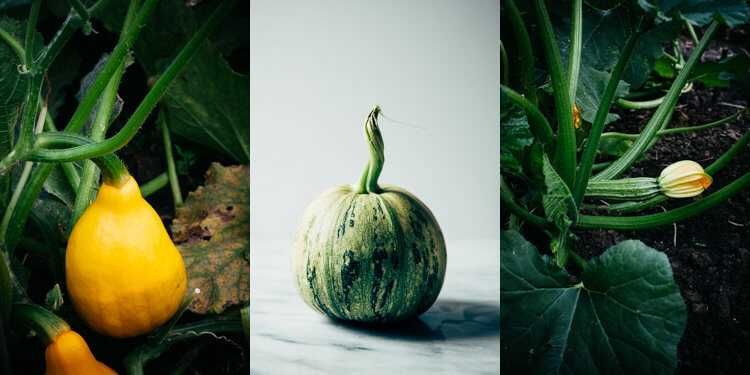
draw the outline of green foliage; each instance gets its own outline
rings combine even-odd
[[[610,74],[607,72],[600,71],[588,66],[584,66],[581,70],[576,97],[576,103],[579,107],[581,111],[581,116],[583,120],[589,123],[593,123],[595,115],[601,101],[601,97],[610,78]],[[619,81],[615,95],[615,98],[623,97],[629,92],[629,85],[623,81]],[[605,121],[605,125],[619,119],[618,115],[610,112]]]
[[[677,346],[686,324],[686,308],[672,274],[670,263],[665,255],[637,241],[625,241],[609,248],[600,256],[593,260],[577,281],[563,269],[558,268],[548,256],[540,256],[535,247],[516,232],[504,232],[501,237],[501,351],[504,372],[533,374],[568,373],[584,375],[615,374],[672,374],[675,369]]]
[[[171,131],[189,141],[199,143],[225,155],[240,163],[249,163],[249,77],[234,71],[221,54],[230,52],[232,47],[239,47],[225,34],[219,34],[218,43],[221,50],[209,41],[185,68],[178,79],[172,83],[161,103],[165,106]],[[150,77],[157,77],[200,25],[200,19],[212,10],[204,6],[191,9],[181,0],[165,0],[160,2],[150,22],[143,30],[140,38],[134,46],[136,60]],[[102,21],[109,30],[120,30],[125,0],[112,0],[107,12],[102,15]]]
[[[638,0],[638,4],[645,10],[655,14],[657,18],[668,21],[675,19],[683,19],[696,26],[703,26],[708,24],[715,18],[720,20],[730,27],[735,27],[741,24],[748,22],[750,8],[745,0],[692,0],[660,1]]]
[[[525,149],[533,143],[534,139],[529,126],[527,118],[523,110],[519,107],[511,103],[501,95],[500,143],[501,161],[501,167],[504,172],[518,175],[522,173],[522,155]]]

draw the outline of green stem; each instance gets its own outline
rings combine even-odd
[[[84,6],[86,5],[82,4],[80,0],[70,0],[71,5],[72,7],[78,14],[81,18],[83,22],[87,22],[89,19],[89,14],[88,9]]]
[[[646,151],[665,120],[672,112],[676,104],[682,89],[687,82],[691,70],[699,60],[700,57],[707,47],[710,40],[718,28],[718,21],[713,21],[706,31],[700,42],[692,52],[690,57],[673,82],[664,101],[657,109],[636,141],[633,146],[607,168],[592,178],[599,180],[608,179],[614,179],[630,167]]]
[[[25,55],[24,63],[27,70],[33,70],[32,62],[33,60],[33,46],[35,38],[36,29],[36,25],[38,18],[41,4],[41,0],[33,0],[31,6],[29,16],[27,20],[25,36],[24,49],[29,52]]]
[[[141,193],[144,198],[149,196],[161,189],[165,187],[169,184],[169,178],[167,172],[161,174],[149,181],[145,183],[140,186]]]
[[[533,103],[518,93],[507,86],[501,85],[501,93],[524,110],[527,116],[531,131],[539,141],[547,145],[553,145],[554,137],[552,129],[546,118]]]
[[[133,27],[114,49],[107,62],[86,94],[64,131],[72,133],[78,132],[83,126],[102,91],[108,83],[118,64],[118,60],[122,61],[137,35],[141,27]],[[23,232],[34,202],[42,190],[44,183],[54,167],[52,163],[45,163],[34,169],[26,187],[23,191],[17,207],[10,222],[6,237],[0,241],[4,241],[8,251],[14,250]],[[46,69],[72,35],[73,31],[80,26],[80,18],[76,15],[69,15],[61,29],[53,38],[52,42],[45,48],[37,59],[39,69]],[[142,25],[155,5],[156,0],[147,0],[138,13],[133,23],[135,25]],[[2,162],[0,162],[0,171],[2,171]]]
[[[572,0],[572,8],[570,46],[568,57],[568,65],[567,69],[569,94],[571,103],[575,103],[578,80],[581,62],[582,42],[582,0]]]
[[[75,31],[83,25],[81,18],[75,12],[71,11],[61,27],[55,35],[50,43],[42,50],[35,63],[40,71],[46,71],[60,52],[70,39]]]
[[[750,185],[750,171],[728,185],[717,191],[697,201],[675,209],[660,213],[640,216],[598,216],[580,215],[578,221],[575,226],[581,229],[599,229],[635,230],[646,229],[666,225],[698,215],[711,208],[728,199],[738,192]]]
[[[518,65],[521,71],[520,77],[524,95],[529,101],[535,105],[537,104],[537,90],[534,83],[535,73],[535,60],[529,35],[523,18],[518,8],[513,0],[503,0],[505,12],[501,12],[503,15],[507,14],[515,41],[516,48],[518,48]]]
[[[573,189],[573,195],[576,205],[579,206],[583,199],[591,175],[594,162],[599,145],[601,135],[621,78],[622,74],[633,51],[637,41],[641,34],[643,29],[641,27],[642,20],[639,20],[636,30],[628,38],[615,66],[612,70],[609,80],[603,94],[587,139],[587,144],[582,155],[575,182]]]
[[[33,162],[25,162],[23,169],[14,190],[10,200],[3,215],[2,222],[0,222],[0,241],[6,237],[9,225],[17,206],[23,190],[28,181],[30,175],[34,164]]]
[[[77,133],[85,124],[92,110],[98,101],[102,93],[106,88],[114,74],[120,69],[129,51],[143,27],[147,18],[153,10],[158,0],[146,0],[138,12],[133,21],[133,25],[121,38],[92,84],[86,91],[77,108],[65,128],[65,132]],[[93,155],[90,157],[84,157],[76,160],[87,159],[98,155]],[[51,159],[45,161],[63,161]],[[74,160],[64,160],[67,161],[76,161]],[[108,153],[116,150],[110,150]]]
[[[365,171],[360,179],[357,191],[358,194],[377,193],[381,191],[378,185],[378,179],[382,170],[384,162],[384,146],[382,137],[377,123],[380,110],[380,106],[375,106],[373,110],[369,113],[364,126],[365,136],[368,143],[368,147],[370,151],[370,158],[367,164]]]
[[[501,183],[501,208],[507,208],[514,215],[518,216],[519,218],[536,226],[543,227],[548,227],[549,225],[546,219],[531,213],[516,203],[512,196],[512,194],[505,185]]]
[[[499,43],[500,49],[500,54],[501,62],[500,60],[501,68],[501,84],[508,84],[509,76],[509,71],[508,56],[502,41]]]
[[[108,154],[90,159],[102,170],[104,182],[114,186],[121,186],[130,176],[125,165],[115,154]],[[39,137],[35,144],[35,148],[50,149],[54,149],[58,147],[64,147],[86,145],[93,143],[89,138],[80,135],[61,132],[57,133],[47,133],[57,135],[54,137]],[[32,153],[31,160],[36,161],[42,160],[34,160]]]
[[[629,100],[622,98],[618,98],[616,102],[620,107],[628,109],[650,109],[655,108],[662,104],[667,95],[660,97],[655,99],[643,101],[637,101]]]
[[[750,141],[750,130],[743,135],[743,136],[715,161],[703,170],[708,174],[713,176],[726,166],[739,152],[741,152]],[[641,211],[658,205],[668,200],[669,198],[663,195],[659,195],[648,200],[640,202],[625,202],[611,205],[599,208],[605,209],[611,212],[625,213]]]
[[[588,261],[575,252],[571,250],[567,251],[571,257],[579,267],[581,270],[585,271],[588,267],[589,266]]]
[[[743,109],[733,114],[718,120],[705,124],[694,126],[675,128],[661,130],[657,132],[657,136],[661,136],[675,134],[704,130],[724,125],[736,119],[746,111]],[[602,138],[638,139],[639,134],[634,134],[613,132],[602,133]]]
[[[563,72],[560,53],[551,22],[545,4],[545,0],[534,0],[534,6],[541,39],[549,73],[551,77],[555,103],[555,109],[558,127],[558,134],[554,160],[558,173],[569,188],[573,186],[575,180],[576,150],[575,130],[573,120],[572,102],[570,101],[568,84]]]
[[[95,119],[91,127],[91,132],[90,137],[92,141],[99,141],[103,140],[111,121],[111,115],[117,102],[117,93],[121,79],[125,70],[125,62],[123,61],[115,71],[101,96],[97,110]],[[99,177],[99,171],[93,161],[86,159],[83,163],[83,168],[81,176],[81,180],[78,186],[77,193],[69,224],[71,229],[88,206],[92,203],[95,198],[96,187]],[[132,26],[132,22],[137,10],[137,0],[131,0],[123,24],[120,36],[125,35]]]
[[[694,28],[692,24],[686,20],[684,21],[686,25],[690,35],[694,43],[697,44],[699,43],[699,39]]]
[[[18,303],[13,306],[12,318],[14,322],[20,326],[33,331],[37,334],[46,346],[50,344],[61,334],[71,330],[70,326],[62,319],[53,313],[36,304],[24,303]]]
[[[81,178],[78,172],[73,163],[65,162],[67,163],[59,163],[67,180],[73,191],[78,191],[79,186]],[[58,131],[53,120],[48,114],[45,118],[44,130],[50,132],[54,132]]]
[[[134,137],[153,109],[164,94],[173,80],[178,76],[182,69],[199,50],[211,31],[215,28],[230,9],[231,1],[223,1],[214,11],[206,22],[190,40],[156,82],[151,89],[119,132],[113,136],[103,141],[64,149],[52,150],[41,148],[34,148],[31,158],[42,161],[74,161],[102,156],[116,151],[123,147]],[[78,109],[70,123],[78,125],[78,121],[82,125],[85,120],[85,113],[80,114],[80,120],[75,119]],[[137,26],[144,10],[152,0],[147,0],[136,18],[135,26]],[[114,51],[99,76],[103,74],[113,60]],[[43,134],[39,137],[51,139],[58,136],[57,134]],[[93,87],[99,81],[99,77],[86,93],[95,92]],[[79,110],[84,107],[85,97],[79,106]],[[133,27],[138,31],[139,27]],[[110,73],[107,77],[111,77]],[[95,102],[95,97],[92,106]]]
[[[7,43],[16,54],[19,59],[22,63],[25,61],[25,51],[23,47],[16,39],[16,38],[4,29],[0,28],[0,39]]]
[[[169,129],[165,119],[165,109],[161,110],[158,116],[158,121],[161,125],[167,165],[167,170],[175,207],[175,209],[183,204],[183,200],[176,168],[173,154],[171,138]]]

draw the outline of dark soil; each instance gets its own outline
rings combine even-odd
[[[731,374],[746,373],[750,367],[750,269],[750,189],[745,189],[724,203],[694,218],[669,226],[644,231],[625,231],[603,230],[579,232],[576,247],[586,257],[598,255],[605,249],[625,239],[639,239],[649,246],[664,252],[670,259],[674,275],[688,309],[688,322],[678,350],[678,374]],[[714,161],[750,128],[750,119],[746,115],[731,124],[701,132],[663,137],[650,151],[644,160],[637,163],[628,173],[633,176],[657,176],[663,167],[673,162],[685,159],[695,160],[705,166]],[[739,110],[726,104],[747,106],[747,101],[734,89],[709,89],[696,85],[690,93],[683,94],[670,127],[677,127],[703,124],[729,115]],[[714,176],[714,184],[708,189],[714,191],[750,171],[750,147],[746,147],[730,164]],[[621,119],[612,127],[618,131],[637,133],[649,119],[652,111],[620,111]],[[651,212],[659,212],[666,208],[686,204],[672,200],[663,207],[654,208]]]

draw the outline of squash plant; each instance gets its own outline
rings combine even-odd
[[[0,252],[0,373],[11,373],[8,340],[33,333],[46,347],[46,372],[50,374],[115,373],[111,368],[124,368],[131,374],[143,374],[145,363],[163,354],[171,345],[204,334],[242,333],[243,325],[239,307],[231,310],[228,302],[215,309],[216,315],[177,324],[194,301],[205,299],[189,281],[183,256],[171,239],[161,219],[144,197],[170,184],[176,209],[183,204],[178,178],[179,167],[172,152],[172,133],[194,138],[208,149],[220,149],[226,160],[248,163],[247,142],[235,128],[248,128],[241,115],[246,105],[246,81],[232,71],[208,41],[231,12],[236,2],[225,0],[200,5],[207,17],[194,17],[181,0],[112,0],[56,2],[32,1],[0,2],[0,10],[13,7],[14,17],[0,13]],[[65,99],[54,79],[62,59],[76,53],[69,42],[80,32],[84,38],[94,37],[100,24],[117,36],[112,49],[82,81],[77,104],[65,120],[58,110]],[[115,153],[130,143],[157,107],[156,121],[164,144],[167,172],[139,186]],[[152,77],[145,94],[126,119],[118,118],[124,107],[118,95],[125,72],[135,61]],[[113,338],[141,336],[125,346],[130,355],[105,365],[95,359],[92,352],[103,352],[85,342],[104,340],[93,332]],[[25,263],[30,248],[36,250],[49,264],[49,278],[55,285],[42,303]],[[57,31],[46,42],[39,31],[41,17],[61,11],[67,15]],[[179,29],[155,39],[166,15],[179,19]],[[216,84],[222,84],[222,95],[237,97],[207,104]],[[198,81],[203,96],[183,105]],[[216,126],[216,117],[239,121]],[[26,225],[30,222],[43,234],[35,236]],[[147,50],[148,46],[161,46],[159,53]],[[107,131],[117,119],[121,127]],[[17,17],[20,10],[28,11],[24,19]],[[170,46],[179,35],[184,42]],[[237,115],[223,115],[240,107]],[[66,210],[55,210],[52,206],[66,206]]]
[[[703,130],[736,120],[745,110],[708,124],[679,128],[668,128],[681,92],[690,84],[706,75],[695,75],[696,70],[712,68],[701,62],[701,57],[720,27],[733,27],[748,21],[748,4],[744,1],[681,1],[663,2],[635,1],[581,1],[553,2],[502,0],[501,87],[501,199],[503,212],[510,218],[501,236],[501,341],[503,370],[512,373],[639,374],[671,374],[677,365],[677,347],[684,330],[687,312],[666,255],[634,239],[618,243],[592,259],[584,259],[574,248],[574,232],[593,229],[635,230],[665,226],[697,215],[721,203],[750,184],[750,171],[725,186],[712,186],[712,177],[750,142],[749,131],[713,163],[705,167],[690,160],[663,160],[668,166],[657,176],[624,176],[663,134]],[[665,53],[677,55],[667,94],[649,105],[656,108],[639,134],[603,133],[607,125],[618,120],[617,114],[609,112],[616,101],[627,97],[630,91],[647,90],[654,65]],[[696,40],[687,58],[672,48],[683,29]],[[686,203],[663,212],[644,214],[646,210],[670,199]],[[614,153],[612,139],[626,139]]]

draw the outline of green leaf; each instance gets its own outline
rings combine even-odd
[[[239,163],[249,163],[249,81],[248,76],[235,73],[213,47],[207,45],[194,58],[179,77],[172,83],[163,100],[167,110],[167,120],[172,132],[189,140],[197,142],[230,156]]]
[[[583,120],[589,123],[593,123],[595,117],[601,101],[601,97],[611,76],[610,73],[597,70],[588,66],[582,66],[576,96],[576,103],[579,107],[581,111],[581,116]],[[614,98],[615,100],[628,94],[630,85],[623,81],[619,81]],[[618,114],[610,113],[606,116],[605,125],[619,119]]]
[[[660,18],[666,20],[671,20],[677,18],[681,18],[696,26],[703,26],[708,24],[714,19],[718,19],[730,27],[735,27],[748,22],[750,10],[745,0],[692,0],[670,1],[655,1],[639,0],[638,3],[645,10],[654,13]]]
[[[719,87],[726,88],[730,87],[732,83],[737,81],[747,76],[750,72],[750,57],[744,54],[739,54],[716,61],[705,62],[695,67],[691,72],[691,79],[698,80],[708,87]]]
[[[188,273],[189,290],[199,288],[200,292],[190,306],[190,310],[199,314],[212,313],[220,313],[230,306],[249,302],[249,170],[247,166],[236,166],[224,167],[217,163],[213,163],[206,174],[205,185],[190,193],[183,206],[178,208],[172,226],[174,241],[183,255]]]
[[[609,8],[604,9],[594,7],[588,2],[584,2],[583,17],[583,42],[581,59],[583,67],[589,67],[602,72],[609,72],[615,65],[629,35],[634,32],[638,19],[642,13],[636,9],[630,2],[621,1]],[[640,36],[622,76],[622,80],[628,83],[634,89],[641,87],[646,81],[653,68],[655,60],[663,54],[663,45],[677,37],[683,25],[678,21],[662,23],[650,29]],[[570,14],[568,7],[560,7],[555,14],[555,22],[558,41],[560,45],[564,64],[566,64],[569,45],[570,29]]]
[[[171,85],[161,102],[167,109],[167,119],[171,131],[179,136],[207,147],[230,157],[239,163],[249,163],[249,76],[233,71],[218,48],[209,40],[184,69],[180,75]],[[151,79],[159,75],[199,27],[205,15],[210,13],[211,7],[203,6],[191,8],[183,0],[162,0],[134,45],[136,60],[149,75]],[[108,29],[119,33],[126,6],[125,0],[113,0],[101,18]],[[226,22],[233,24],[247,22],[242,17],[230,17]],[[228,48],[225,37],[221,37],[218,42],[226,53]]]
[[[511,103],[505,96],[501,94],[500,144],[501,164],[502,172],[519,175],[522,173],[522,162],[524,149],[532,144],[534,140],[525,112],[519,107]]]
[[[59,310],[64,303],[64,299],[63,296],[62,291],[59,284],[55,284],[53,288],[48,291],[45,297],[45,305],[50,311],[55,312]]]
[[[625,241],[611,247],[602,255],[592,260],[578,282],[564,270],[557,267],[548,256],[540,256],[536,248],[516,232],[504,232],[501,236],[501,353],[504,373],[604,375],[617,374],[673,374],[677,360],[677,347],[686,325],[686,308],[672,274],[670,263],[665,255],[635,240]]]
[[[598,153],[602,156],[612,157],[616,158],[622,156],[627,150],[631,148],[634,143],[631,139],[615,137],[609,137],[600,139],[598,147]]]
[[[74,207],[76,197],[76,193],[70,185],[63,171],[61,166],[58,164],[54,166],[48,178],[44,182],[43,187],[46,192],[56,197],[70,209]],[[77,167],[81,164],[78,163],[73,164]]]

